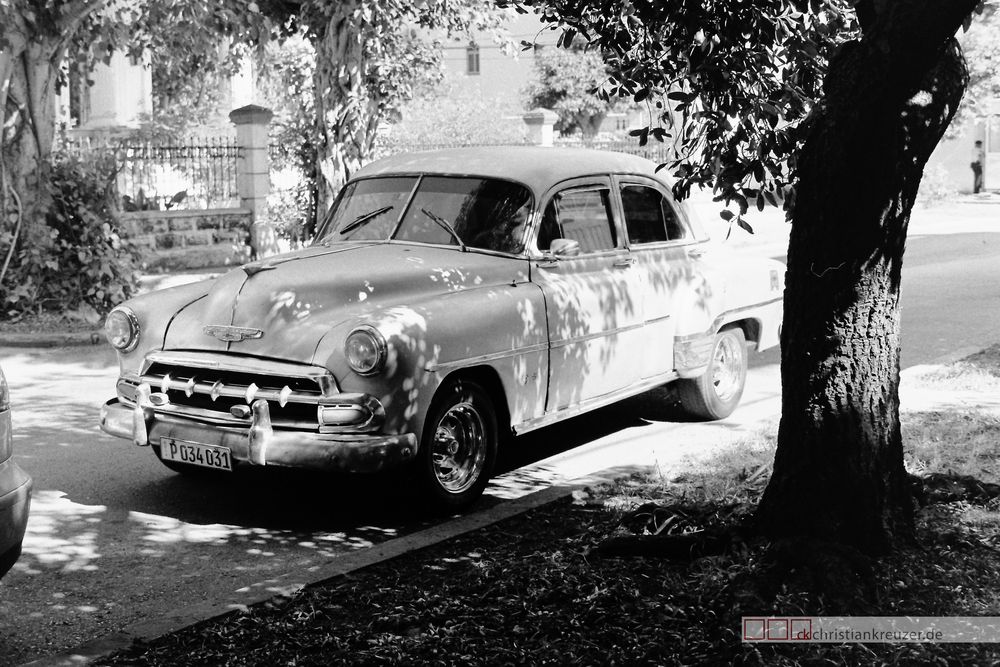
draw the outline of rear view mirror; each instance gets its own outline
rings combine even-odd
[[[561,238],[559,239],[553,239],[550,244],[549,250],[554,257],[573,257],[579,255],[580,251],[580,246],[578,241],[570,239]]]

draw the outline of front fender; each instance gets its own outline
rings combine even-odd
[[[493,369],[499,378],[512,423],[542,415],[548,374],[547,326],[541,290],[534,283],[521,283],[464,290],[427,298],[410,305],[384,308],[335,327],[319,342],[314,361],[331,370],[344,391],[368,393],[377,397],[385,408],[387,433],[422,433],[423,421],[435,393],[446,377],[462,369],[485,366]],[[354,373],[346,363],[343,347],[349,333],[360,324],[375,326],[387,340],[388,354],[384,370],[377,375],[366,377]]]
[[[118,353],[121,375],[138,373],[144,358],[149,352],[163,348],[165,335],[170,323],[177,314],[192,304],[207,295],[214,279],[210,279],[160,290],[130,299],[121,305],[130,308],[135,314],[139,324],[140,336],[138,344],[131,351]]]

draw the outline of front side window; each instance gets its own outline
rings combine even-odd
[[[638,185],[626,185],[621,188],[621,196],[626,227],[631,245],[678,240],[686,237],[685,229],[666,197],[655,188]]]
[[[610,192],[606,187],[568,191],[558,194],[550,201],[543,215],[538,237],[538,250],[548,250],[553,240],[563,238],[578,241],[581,253],[588,253],[614,249],[617,243],[615,230],[610,212]]]

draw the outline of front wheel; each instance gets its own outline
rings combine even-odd
[[[417,480],[424,495],[436,509],[455,511],[468,506],[481,495],[487,484],[496,459],[498,438],[498,429],[496,413],[488,393],[477,382],[461,379],[448,381],[439,391],[432,404],[425,424],[416,466]]]
[[[735,327],[723,330],[716,334],[710,363],[705,373],[697,378],[679,380],[677,384],[682,407],[691,415],[706,420],[715,420],[725,418],[733,412],[739,403],[745,386],[747,371],[747,349],[745,337],[741,328]]]

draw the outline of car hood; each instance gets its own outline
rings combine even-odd
[[[448,248],[397,243],[361,243],[317,247],[248,264],[217,279],[206,295],[182,309],[169,324],[163,348],[231,352],[317,364],[315,353],[322,338],[338,324],[360,322],[381,309],[400,305],[417,306],[424,298],[526,279],[526,261]],[[210,324],[262,330],[260,337],[227,343],[204,332]]]

